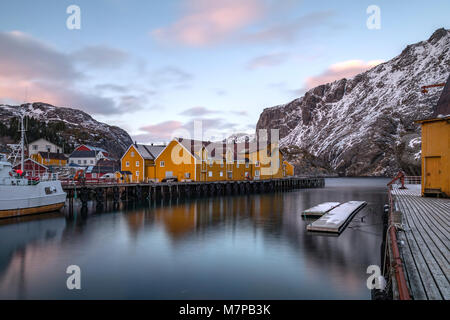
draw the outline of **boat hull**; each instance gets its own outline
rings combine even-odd
[[[39,207],[25,208],[6,210],[0,210],[0,219],[5,218],[17,217],[21,216],[30,215],[49,212],[58,211],[64,206],[65,202],[61,202],[63,203],[59,203],[41,206]]]
[[[0,185],[0,218],[6,218],[55,211],[59,210],[65,204],[66,194],[63,190],[59,181],[44,181],[46,182],[41,182],[36,185]]]

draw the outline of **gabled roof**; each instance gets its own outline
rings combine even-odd
[[[80,148],[78,147],[84,146],[92,151],[95,151],[100,152],[98,151],[105,153],[109,153],[104,149],[99,147],[95,147],[90,145],[84,144],[78,146],[74,149]]]
[[[56,144],[49,141],[43,138],[40,138],[36,140],[27,144],[32,145],[39,141],[44,141],[49,144],[56,146],[56,147],[61,148],[61,147]]]
[[[37,165],[46,169],[48,169],[48,167],[30,158],[28,158],[24,160],[24,164],[25,163],[29,161],[32,162]],[[13,168],[19,167],[21,166],[20,162],[19,164],[15,165]]]
[[[144,159],[149,160],[153,160],[157,158],[159,156],[166,146],[160,145],[153,145],[135,144],[134,146],[136,147],[139,153]]]
[[[450,75],[447,80],[447,82],[442,92],[434,113],[434,117],[436,117],[440,115],[445,116],[450,115]]]
[[[74,150],[70,156],[70,158],[94,158],[97,156],[98,152],[99,151],[79,151],[75,150],[75,152]]]
[[[137,144],[134,144],[130,145],[121,158],[121,161],[126,154],[127,154],[131,147],[135,147],[134,148],[144,160],[155,160],[162,152],[166,147],[165,145],[151,145]]]
[[[62,153],[52,153],[40,151],[39,154],[42,158],[47,159],[59,160],[63,160],[65,161],[67,160],[66,156]]]

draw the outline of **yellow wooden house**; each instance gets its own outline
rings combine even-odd
[[[156,169],[155,160],[166,147],[163,145],[151,145],[137,144],[135,143],[128,148],[121,159],[121,171],[132,173],[125,175],[130,182],[147,182],[156,180]]]
[[[417,121],[421,124],[422,130],[422,153],[421,157],[422,165],[422,195],[450,196],[450,116],[438,118]]]
[[[39,152],[31,155],[31,159],[43,165],[48,166],[59,166],[57,167],[66,166],[67,164],[68,158],[62,153],[43,152],[41,151]]]
[[[293,175],[293,167],[282,159],[282,155],[276,146],[272,144],[272,150],[268,152],[266,145],[262,148],[255,149],[247,143],[210,142],[191,139],[175,138],[166,146],[150,146],[135,144],[129,147],[121,160],[121,170],[131,172],[131,182],[146,182],[151,181],[158,182],[175,178],[179,181],[231,181],[261,179],[269,179],[287,177]],[[268,153],[272,155],[267,157]]]
[[[443,196],[450,197],[450,75],[434,110],[433,118],[417,121],[421,124],[422,134],[422,150],[421,154],[422,176],[422,195],[427,196]]]

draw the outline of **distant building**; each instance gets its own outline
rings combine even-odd
[[[143,182],[152,181],[159,182],[165,179],[176,179],[180,181],[228,181],[270,179],[288,177],[294,174],[293,166],[283,160],[283,156],[275,144],[265,144],[260,146],[256,144],[251,144],[247,141],[243,143],[212,142],[179,138],[175,138],[166,146],[159,146],[134,144],[130,146],[121,159],[121,170],[132,172],[132,182]]]
[[[105,157],[109,157],[109,153],[104,149],[99,147],[96,147],[88,145],[83,144],[76,147],[74,151],[92,151],[101,152]]]
[[[93,179],[100,178],[106,174],[110,174],[111,176],[115,177],[115,173],[120,170],[120,162],[111,160],[104,159],[100,159],[95,166],[89,166],[86,170],[85,174],[87,179],[91,178]]]
[[[57,145],[52,143],[45,139],[42,138],[35,141],[34,141],[28,145],[29,153],[30,156],[34,154],[38,154],[40,152],[61,153],[63,153],[63,148]]]
[[[31,154],[31,158],[38,163],[41,164],[48,166],[60,166],[58,167],[66,166],[68,161],[67,157],[63,154],[62,153],[44,152],[41,151],[36,154]]]
[[[155,179],[155,160],[160,154],[166,146],[162,145],[154,145],[132,144],[127,150],[121,159],[121,171],[126,172],[130,172],[133,174],[130,178],[132,182],[140,182]]]
[[[422,132],[422,150],[421,155],[422,169],[422,195],[427,196],[445,196],[450,197],[450,76],[437,104],[433,118],[416,121],[421,124]]]
[[[40,177],[48,173],[48,167],[39,163],[32,159],[29,158],[24,161],[24,169],[22,170],[21,165],[20,163],[13,167],[14,170],[20,170],[24,171],[27,177]]]
[[[69,157],[69,164],[75,164],[83,167],[94,166],[96,165],[98,160],[102,159],[106,159],[107,157],[102,151],[92,150],[77,150],[77,149],[71,153]]]

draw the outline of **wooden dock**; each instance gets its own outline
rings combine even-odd
[[[199,182],[176,182],[154,183],[115,184],[62,185],[67,194],[70,205],[74,199],[79,199],[82,203],[86,203],[91,200],[101,203],[111,199],[115,201],[123,200],[129,201],[168,199],[183,197],[208,196],[259,193],[265,192],[284,191],[306,188],[320,188],[325,186],[325,178],[314,178],[293,177],[289,178],[262,180]]]
[[[397,239],[401,261],[410,297],[417,300],[450,300],[450,284],[449,280],[450,274],[449,265],[450,253],[449,249],[450,243],[450,199],[427,198],[421,197],[420,185],[407,185],[408,189],[402,190],[393,185],[392,194],[394,208],[393,214],[393,222],[397,227]],[[394,299],[398,299],[399,286],[392,275]]]
[[[339,234],[346,229],[345,228],[351,220],[353,216],[363,208],[367,203],[364,201],[350,201],[337,206],[329,211],[320,218],[307,226],[307,231],[321,232],[325,232]]]

